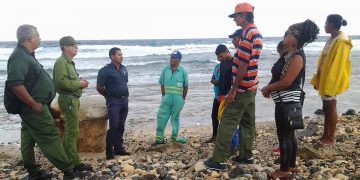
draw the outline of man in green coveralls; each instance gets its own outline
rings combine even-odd
[[[60,39],[59,44],[62,51],[62,55],[57,59],[54,66],[53,75],[54,82],[56,90],[59,94],[58,101],[59,106],[64,117],[64,141],[63,143],[66,154],[69,159],[75,167],[75,170],[80,171],[90,171],[92,170],[91,166],[80,163],[80,162],[77,150],[77,145],[76,143],[79,132],[79,128],[78,115],[79,111],[80,103],[79,99],[82,94],[82,89],[88,87],[88,81],[79,78],[79,76],[75,68],[75,64],[73,58],[77,55],[78,43],[72,36],[66,36]]]
[[[64,173],[64,179],[71,179],[75,178],[73,171],[73,166],[66,156],[60,137],[53,118],[49,110],[49,105],[55,96],[55,88],[52,80],[42,67],[42,65],[36,60],[34,51],[40,46],[40,38],[36,27],[29,25],[20,25],[17,30],[17,34],[18,44],[9,58],[7,66],[7,71],[8,75],[6,83],[19,100],[23,102],[19,114],[22,120],[21,125],[21,153],[25,169],[29,172],[29,180],[40,179],[50,179],[53,175],[39,169],[39,165],[36,165],[34,149],[36,143],[46,157],[53,165]]]
[[[171,137],[171,141],[176,142],[186,143],[186,138],[178,138],[179,126],[180,124],[179,119],[179,115],[184,105],[187,93],[188,87],[188,78],[186,70],[179,64],[182,58],[182,54],[178,51],[173,51],[171,55],[170,61],[170,65],[166,66],[162,71],[159,81],[161,85],[162,100],[157,116],[156,142],[152,145],[160,144],[164,144],[164,132],[167,122],[171,116],[172,133]]]

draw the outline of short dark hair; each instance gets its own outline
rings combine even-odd
[[[121,49],[117,47],[114,47],[110,49],[109,52],[109,57],[111,60],[111,56],[116,54],[116,53],[119,49],[121,52]]]
[[[341,15],[337,14],[329,14],[331,15],[327,16],[327,21],[329,24],[333,24],[336,29],[339,30],[340,30],[341,26],[345,26],[347,25],[347,21],[343,19]]]
[[[219,44],[221,45],[218,45],[215,51],[215,54],[218,55],[225,52],[229,52],[228,48],[224,45],[223,44]]]

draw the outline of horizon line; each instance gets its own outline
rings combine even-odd
[[[77,39],[77,41],[106,41],[104,40],[118,41],[129,40],[127,41],[148,40],[192,40],[209,39],[230,39],[232,38],[221,37],[209,38],[205,38],[199,37],[201,38],[154,38],[130,39],[132,38],[126,39]],[[282,36],[265,36],[267,37],[262,37],[265,38],[282,38]],[[59,40],[50,39],[48,40],[41,40],[42,42],[59,41]],[[7,41],[0,40],[0,42],[17,42],[17,40],[5,40]],[[331,35],[329,35],[321,35],[317,37],[327,37]],[[348,35],[351,36],[360,36],[360,35]]]

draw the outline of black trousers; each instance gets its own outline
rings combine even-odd
[[[212,118],[213,134],[213,135],[211,136],[216,137],[217,133],[218,126],[219,124],[218,117],[218,113],[220,102],[216,99],[214,99],[213,104],[211,118]]]
[[[280,150],[280,170],[285,172],[288,171],[289,167],[295,167],[296,163],[297,143],[294,130],[290,131],[286,129],[289,129],[285,127],[285,120],[283,116],[283,112],[280,103],[277,103],[275,107],[275,118],[278,138]]]
[[[123,135],[125,128],[125,122],[127,117],[128,111],[128,98],[121,98],[119,99],[111,99],[107,100],[107,105],[109,120],[109,128],[107,132],[106,139],[106,154],[111,155],[114,153],[112,152],[119,153],[122,149],[123,151]]]

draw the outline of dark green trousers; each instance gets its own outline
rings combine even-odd
[[[78,116],[80,104],[79,98],[73,96],[67,95],[62,95],[60,94],[58,98],[58,103],[64,118],[64,140],[63,145],[68,158],[72,163],[75,166],[80,164],[80,160],[77,149],[77,139],[79,132],[79,125]]]
[[[255,99],[256,91],[246,91],[240,94],[238,93],[235,97],[235,102],[231,103],[227,103],[223,113],[222,118],[220,122],[215,144],[213,155],[213,161],[222,163],[228,160],[231,150],[231,142],[235,131],[238,125],[241,132],[241,138],[239,146],[239,155],[240,159],[247,159],[252,157],[252,147],[255,135]]]
[[[41,113],[36,113],[31,110],[31,111],[20,115],[22,120],[21,137],[21,150],[22,158],[24,163],[24,167],[30,172],[35,172],[39,170],[38,166],[36,164],[34,150],[35,142],[45,156],[54,166],[60,170],[65,171],[71,170],[73,166],[66,156],[60,137],[58,128],[55,126],[55,122],[50,112],[47,104],[43,104]]]

